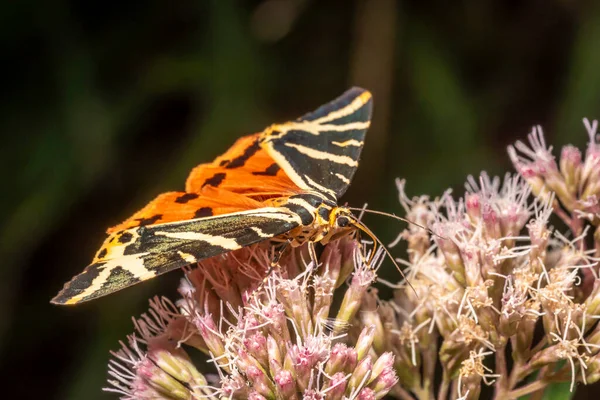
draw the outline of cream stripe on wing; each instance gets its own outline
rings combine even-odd
[[[353,122],[345,124],[338,125],[328,124],[319,124],[320,131],[331,131],[342,132],[350,130],[357,130],[368,129],[370,126],[370,120],[365,122]]]
[[[339,173],[335,173],[336,178],[337,177],[345,183],[348,184],[352,183],[351,182],[348,178],[343,175]]]
[[[202,221],[215,220],[237,216],[247,216],[245,215],[258,216],[256,215],[270,217],[271,215],[275,215],[274,219],[275,218],[280,217],[279,219],[286,219],[281,216],[288,216],[287,211],[277,207],[264,207],[262,208],[240,211],[233,213],[217,215],[213,216],[205,217],[182,221],[174,222],[169,222],[158,224],[151,225],[145,228],[160,229],[161,226],[168,226],[170,227],[180,225],[188,225],[192,221]],[[137,230],[138,228],[134,228]]]
[[[309,204],[306,200],[299,198],[290,198],[287,202],[287,204],[293,204],[302,207],[312,214],[316,213],[316,208]]]
[[[303,121],[305,122],[291,123],[285,127],[285,132],[293,129],[305,131],[314,135],[318,135],[324,132],[343,132],[353,130],[361,130],[368,129],[370,125],[370,121],[362,122],[353,122],[341,125],[325,124],[317,124],[312,121]]]
[[[266,233],[259,228],[257,227],[250,227],[250,229],[256,233],[259,237],[266,238],[272,238],[274,235],[267,233]]]
[[[336,119],[344,117],[351,114],[366,104],[370,100],[372,96],[370,92],[366,91],[356,98],[349,104],[343,108],[332,112],[320,118],[312,121],[318,123],[329,122]]]
[[[196,257],[191,254],[180,251],[177,251],[177,253],[184,261],[189,263],[192,264],[196,262],[198,262],[197,261]]]
[[[274,149],[273,143],[269,141],[265,141],[264,144],[269,155],[282,169],[295,184],[301,189],[308,190],[312,190],[312,188],[307,185],[305,180],[298,174],[287,160],[283,155]]]
[[[363,141],[359,141],[355,139],[351,139],[343,142],[339,142],[333,141],[331,143],[339,147],[346,147],[351,146],[362,147],[364,143]]]
[[[269,213],[261,213],[259,212],[252,214],[253,216],[260,217],[287,222],[293,222],[297,223],[301,225],[301,218],[298,216],[288,211],[289,212]]]
[[[267,141],[271,141],[276,139],[280,139],[286,135],[291,130],[298,130],[317,136],[324,132],[344,132],[352,130],[361,130],[368,129],[370,125],[370,121],[362,122],[353,122],[341,125],[327,124],[319,124],[312,121],[304,121],[300,122],[291,122],[271,127],[279,133],[267,137]]]
[[[284,143],[285,146],[297,149],[301,153],[310,157],[314,159],[331,161],[340,164],[347,165],[351,167],[356,167],[358,164],[357,160],[347,156],[339,155],[331,154],[333,153],[324,152],[311,148],[301,145],[293,143]]]
[[[330,194],[333,198],[336,198],[336,193],[332,190],[325,187],[317,183],[313,180],[307,175],[304,175],[304,177],[311,187],[311,190],[317,189],[318,191],[322,193],[326,193]]]
[[[96,278],[94,278],[87,288],[80,293],[70,298],[65,304],[74,304],[87,297],[93,294],[104,287],[112,273],[115,269],[119,267],[130,273],[136,278],[142,280],[146,280],[156,276],[156,272],[148,269],[144,266],[143,257],[150,253],[140,253],[138,254],[127,255],[118,258],[112,259],[97,268],[101,270]]]
[[[235,239],[227,238],[221,236],[209,235],[198,232],[170,232],[156,231],[154,235],[158,235],[165,236],[171,238],[187,240],[193,240],[206,242],[214,246],[218,246],[228,250],[236,250],[242,247],[237,243]]]

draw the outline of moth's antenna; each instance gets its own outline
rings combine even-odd
[[[394,214],[363,208],[350,207],[346,206],[348,209],[357,211],[366,212],[370,213],[389,217],[418,227],[427,231],[432,235],[444,240],[448,238],[446,238],[437,234],[430,229],[422,225],[404,218],[398,216]]]
[[[413,291],[418,296],[415,289],[409,281],[399,265],[397,263],[387,248],[377,237],[370,229],[359,220],[353,217],[353,225],[364,232],[373,240],[375,247],[371,253],[368,262],[370,264],[375,254],[377,244],[382,247],[385,252],[401,275],[405,280]]]

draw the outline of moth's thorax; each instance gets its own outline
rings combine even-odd
[[[322,202],[309,209],[312,213],[312,221],[291,231],[286,237],[291,241],[292,246],[298,246],[308,242],[319,242],[326,244],[336,234],[341,231],[348,229],[350,222],[353,218],[350,210],[345,207],[340,207],[322,197]]]

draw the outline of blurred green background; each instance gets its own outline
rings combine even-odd
[[[270,123],[297,117],[336,97],[351,85],[360,85],[374,92],[374,118],[357,177],[344,199],[356,207],[367,201],[372,208],[400,213],[393,178],[407,178],[409,193],[438,195],[449,186],[461,193],[466,175],[485,170],[498,175],[511,170],[505,150],[507,144],[526,136],[533,124],[542,124],[554,148],[568,142],[583,146],[587,138],[580,119],[600,117],[600,3],[563,0],[489,2],[426,0],[319,1],[297,0],[232,1],[25,1],[1,3],[2,75],[0,170],[2,186],[0,237],[0,366],[4,393],[14,393],[13,398],[75,399],[115,398],[102,393],[110,349],[133,328],[129,317],[144,312],[149,295],[173,293],[180,272],[94,302],[71,308],[51,306],[48,301],[69,278],[85,267],[104,238],[104,228],[118,223],[161,191],[181,189],[189,169],[225,151],[238,136],[259,131]],[[387,242],[404,226],[373,217],[368,224]]]

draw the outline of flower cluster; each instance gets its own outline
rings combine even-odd
[[[375,332],[375,326],[364,325],[356,337],[349,337],[346,332],[350,320],[354,318],[369,287],[375,279],[375,271],[363,259],[354,239],[346,237],[329,244],[320,257],[318,267],[303,261],[302,252],[293,252],[280,262],[281,268],[263,280],[271,258],[268,246],[256,246],[206,261],[199,268],[189,271],[180,288],[181,298],[176,305],[165,299],[151,301],[151,312],[135,322],[137,334],[131,335],[110,364],[111,388],[106,389],[122,394],[124,399],[194,399],[198,398],[265,399],[341,399],[345,398],[380,399],[397,383],[393,354],[384,352],[377,356],[372,349]],[[200,373],[191,361],[190,353],[196,349],[208,355],[219,375],[211,377]],[[335,289],[342,291],[347,280],[347,286],[339,306],[332,308]]]
[[[598,120],[591,121],[584,119],[583,121],[588,133],[589,141],[584,159],[580,150],[571,145],[563,147],[558,165],[552,153],[552,147],[547,147],[541,126],[534,127],[532,131],[528,136],[529,146],[518,140],[514,146],[509,146],[508,153],[519,174],[524,178],[531,187],[534,194],[539,197],[544,197],[555,192],[556,202],[553,206],[555,213],[565,221],[573,232],[581,233],[585,220],[597,225],[597,217],[600,212],[600,145],[597,141]]]
[[[410,285],[401,285],[392,301],[382,301],[373,293],[366,297],[361,309],[360,321],[380,327],[380,338],[374,347],[378,354],[389,352],[395,355],[395,365],[403,398],[447,398],[478,399],[483,385],[493,385],[496,399],[515,398],[542,390],[554,382],[570,381],[572,391],[576,382],[591,383],[599,380],[600,346],[600,281],[596,280],[598,246],[589,246],[598,235],[596,205],[600,179],[600,148],[595,139],[597,122],[590,124],[586,120],[590,141],[585,162],[577,150],[570,146],[564,147],[558,168],[538,126],[529,137],[531,148],[519,141],[509,152],[520,175],[491,178],[483,172],[478,179],[469,176],[464,197],[455,201],[448,192],[434,200],[426,196],[410,198],[405,194],[405,182],[397,181],[401,201],[407,213],[407,219],[431,228],[429,232],[412,225],[399,236],[407,242],[407,260],[398,260],[409,266],[405,272]],[[573,231],[565,234],[553,229],[548,222],[553,215],[561,216]],[[435,371],[441,366],[441,384],[435,380]]]
[[[482,173],[478,178],[468,177],[465,196],[455,200],[448,191],[438,198],[406,196],[404,181],[397,181],[400,201],[411,224],[395,242],[406,241],[406,256],[396,261],[405,266],[406,279],[395,285],[393,299],[382,299],[374,285],[384,252],[371,253],[351,234],[327,244],[316,261],[305,246],[284,253],[275,271],[270,271],[275,248],[268,242],[200,262],[199,268],[188,270],[179,290],[181,297],[175,304],[164,298],[151,300],[150,312],[135,321],[136,332],[128,338],[109,365],[110,391],[120,393],[124,399],[378,399],[387,396],[403,399],[477,399],[488,385],[495,399],[512,399],[543,391],[556,382],[592,384],[600,379],[600,282],[596,276],[600,257],[600,143],[595,139],[599,123],[583,120],[591,138],[585,156],[573,146],[564,146],[557,164],[538,126],[529,134],[529,144],[518,142],[507,150],[519,174],[498,178]],[[211,363],[200,370],[197,355],[204,353]],[[564,225],[566,229],[555,229],[550,223]]]

